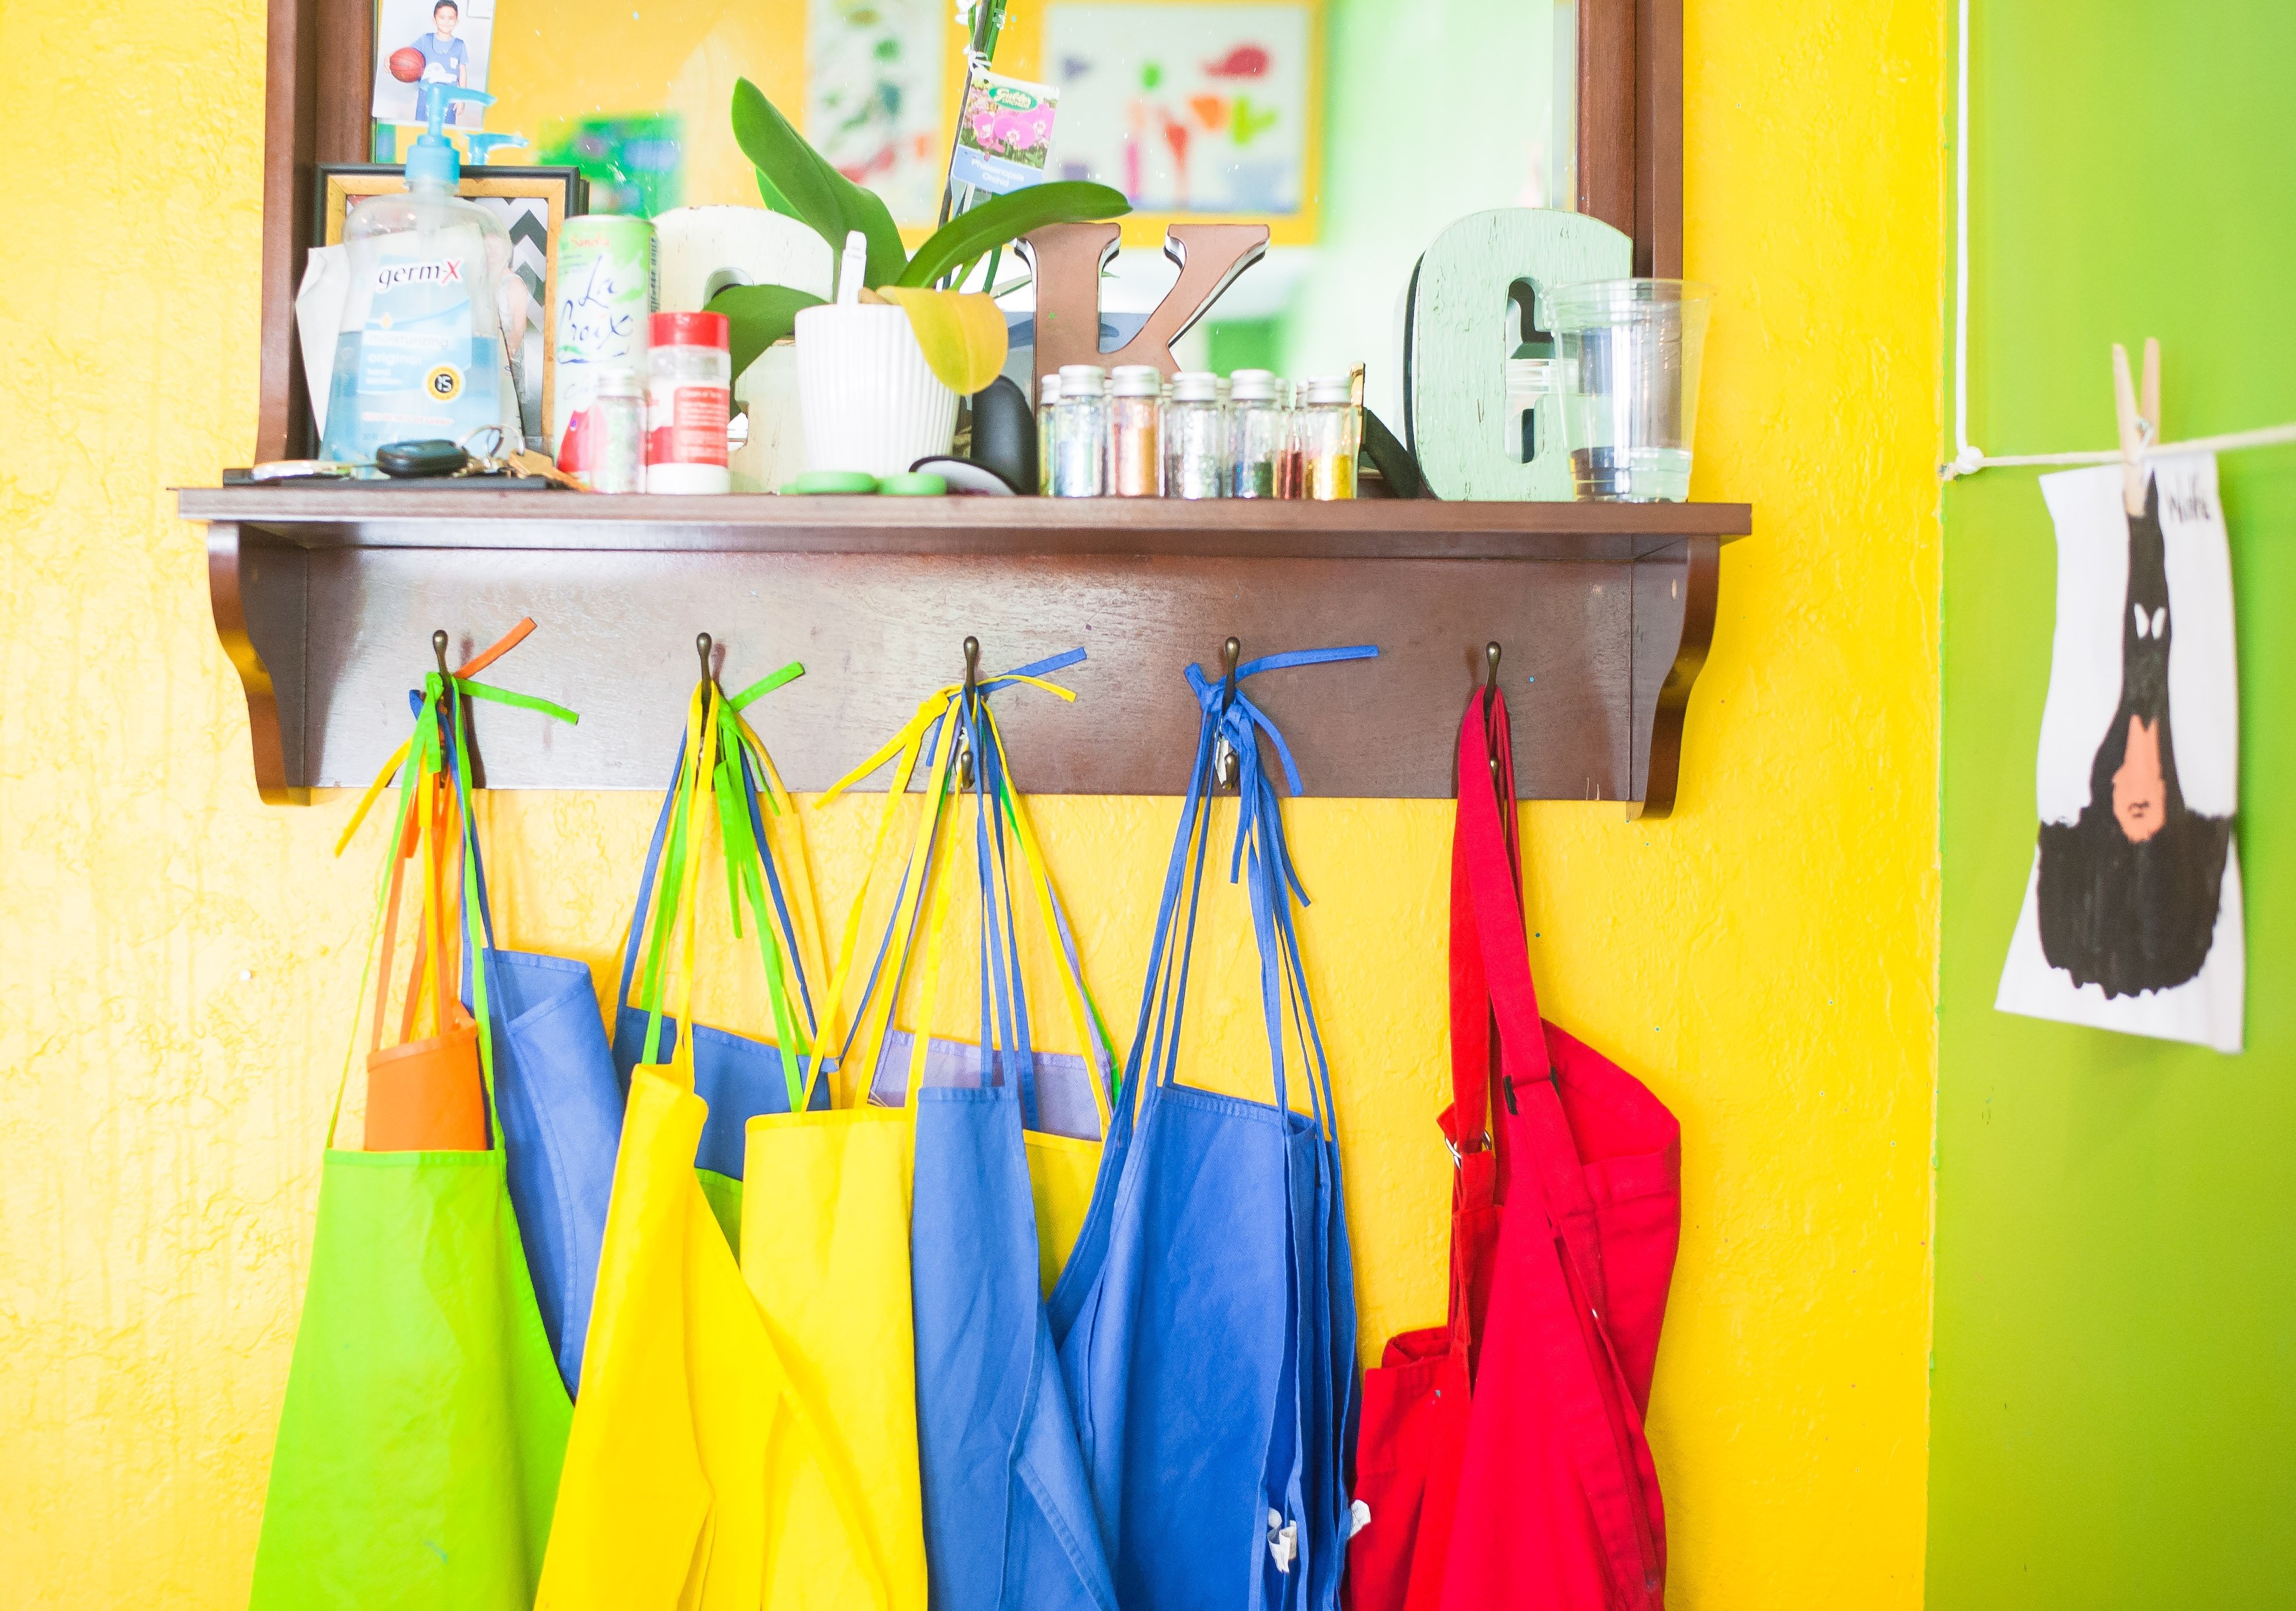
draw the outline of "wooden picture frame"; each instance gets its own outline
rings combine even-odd
[[[267,0],[262,311],[257,459],[292,457],[309,440],[309,412],[293,328],[292,305],[320,197],[315,176],[320,164],[355,164],[367,158],[373,57],[372,0]],[[1578,0],[1578,209],[1632,234],[1636,274],[1676,277],[1682,269],[1682,0]],[[1554,0],[1518,0],[1519,4],[1546,6]]]
[[[538,200],[547,204],[541,285],[534,290],[543,323],[540,418],[546,431],[554,399],[555,349],[548,324],[556,302],[559,229],[568,217],[580,215],[586,208],[587,184],[580,170],[574,167],[496,165],[463,168],[457,194],[472,200]],[[350,203],[368,196],[400,193],[405,191],[404,168],[398,165],[367,163],[317,164],[308,247],[336,245],[340,241]],[[518,231],[513,228],[513,269],[520,268]]]

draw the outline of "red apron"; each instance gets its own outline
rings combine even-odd
[[[1380,1368],[1365,1373],[1357,1468],[1369,1521],[1349,1547],[1349,1611],[1663,1611],[1663,1510],[1642,1421],[1679,1230],[1679,1125],[1636,1079],[1539,1017],[1525,940],[1513,815],[1511,743],[1503,697],[1486,689],[1472,701],[1460,732],[1451,936],[1453,1101],[1439,1121],[1456,1157],[1448,1324],[1391,1338]]]

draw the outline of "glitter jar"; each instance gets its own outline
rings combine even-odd
[[[1275,495],[1282,500],[1304,498],[1304,464],[1298,435],[1298,411],[1295,405],[1296,383],[1280,379],[1277,383],[1277,401],[1283,412],[1275,455]]]
[[[1266,370],[1242,370],[1232,376],[1230,409],[1227,425],[1230,495],[1241,498],[1277,496],[1278,456],[1288,445],[1288,413],[1279,400],[1276,376]]]
[[[1360,412],[1352,399],[1349,377],[1341,375],[1315,378],[1306,383],[1304,405],[1294,413],[1294,439],[1301,467],[1301,496],[1315,501],[1352,500],[1356,495],[1357,454],[1360,447]]]
[[[1038,490],[1039,495],[1050,495],[1053,485],[1056,407],[1061,396],[1061,380],[1056,372],[1045,375],[1039,380],[1039,398],[1037,411]]]
[[[1219,400],[1217,377],[1205,372],[1183,372],[1176,377],[1163,418],[1164,485],[1166,495],[1191,500],[1227,496],[1227,415]]]
[[[1111,376],[1113,395],[1109,408],[1111,489],[1118,496],[1151,498],[1161,492],[1160,404],[1162,375],[1153,365],[1125,365],[1115,368]]]
[[[636,369],[626,366],[610,368],[601,365],[594,372],[593,399],[586,419],[588,469],[580,477],[591,491],[603,494],[630,494],[644,491],[647,438],[646,422],[647,405],[644,381]]]
[[[1060,397],[1054,411],[1054,469],[1051,491],[1054,496],[1086,497],[1103,495],[1108,489],[1108,403],[1104,394],[1105,371],[1098,365],[1066,365],[1060,372]]]

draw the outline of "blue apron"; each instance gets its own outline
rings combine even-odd
[[[1290,904],[1300,890],[1287,854],[1275,787],[1259,762],[1259,734],[1267,734],[1295,793],[1300,783],[1279,732],[1234,686],[1259,671],[1375,655],[1370,646],[1267,657],[1217,684],[1188,669],[1205,718],[1162,897],[1139,1024],[1086,1224],[1050,1308],[1119,1599],[1128,1611],[1329,1611],[1337,1605],[1349,1523],[1346,1463],[1355,1411],[1354,1301],[1327,1065],[1308,1000]],[[1220,741],[1238,756],[1240,808],[1230,878],[1246,884],[1261,963],[1261,993],[1274,1078],[1272,1105],[1180,1084],[1177,1067],[1189,963],[1210,841],[1210,768]],[[1308,1075],[1311,1113],[1294,1113],[1288,1104],[1287,1039]]]
[[[573,959],[502,949],[495,945],[484,872],[475,832],[469,838],[485,945],[480,954],[491,1002],[492,1049],[509,1188],[546,1332],[569,1394],[577,1391],[620,1130],[623,1103],[588,968]],[[465,962],[463,993],[468,1006],[472,971]]]
[[[739,1194],[746,1148],[746,1124],[753,1116],[791,1112],[793,1093],[804,1088],[802,1050],[785,1065],[782,1048],[727,1031],[697,1024],[693,1048],[695,1090],[709,1106],[695,1162],[707,1196],[738,1255],[740,1215]],[[685,837],[691,830],[682,820],[673,822],[677,798],[676,777],[684,758],[683,740],[651,841],[626,942],[616,1003],[612,1058],[621,1092],[627,1092],[632,1070],[640,1063],[668,1063],[682,1029],[675,1017],[631,1004],[630,997],[660,865],[672,830]],[[733,769],[750,830],[761,849],[766,842],[756,766],[747,751],[736,744],[722,764]],[[799,957],[794,923],[772,855],[761,855],[773,927],[791,956]],[[809,994],[800,967],[800,1033],[809,1034],[813,1020]],[[815,1082],[810,1108],[829,1106],[828,1082]],[[649,961],[649,1000],[656,996],[653,964]],[[648,1047],[650,1024],[658,1023],[655,1045]],[[668,933],[667,923],[652,925],[658,934]]]
[[[1041,1291],[1038,1232],[1023,1131],[1045,1128],[1043,1062],[1059,1064],[1058,1081],[1105,1080],[1104,1042],[1087,1046],[1083,1059],[1035,1051],[1022,973],[1016,911],[1051,912],[1054,942],[1088,1022],[1091,1010],[1063,913],[1019,840],[1018,803],[1006,797],[1004,748],[985,697],[1017,677],[1035,678],[1083,659],[1078,650],[981,683],[973,695],[956,694],[922,736],[929,814],[947,809],[954,761],[941,743],[959,727],[975,764],[972,863],[980,897],[980,1040],[972,1047],[936,1041],[914,1065],[911,1036],[889,1033],[871,1083],[876,1100],[902,1100],[913,1067],[922,1067],[914,1100],[912,1274],[919,1447],[931,1611],[1118,1611]],[[881,986],[897,1001],[927,899],[920,893],[904,934],[890,928],[871,971],[857,1023]],[[926,823],[919,836],[927,864],[918,877],[922,893],[960,871],[965,857]],[[1087,1090],[1083,1112],[1099,1128]]]
[[[491,1049],[509,1190],[545,1331],[569,1396],[577,1391],[623,1108],[588,967],[570,958],[502,949],[494,943],[489,896],[478,835],[473,829],[464,838],[472,862],[490,1005]],[[461,995],[471,1010],[474,985],[470,935],[465,928]],[[459,745],[443,747],[450,775],[458,765]]]

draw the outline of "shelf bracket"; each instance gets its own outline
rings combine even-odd
[[[260,798],[268,805],[308,805],[312,790],[306,785],[302,730],[307,554],[291,548],[244,544],[240,523],[217,520],[207,528],[208,571],[211,609],[221,645],[238,678],[247,707],[255,780]]]

